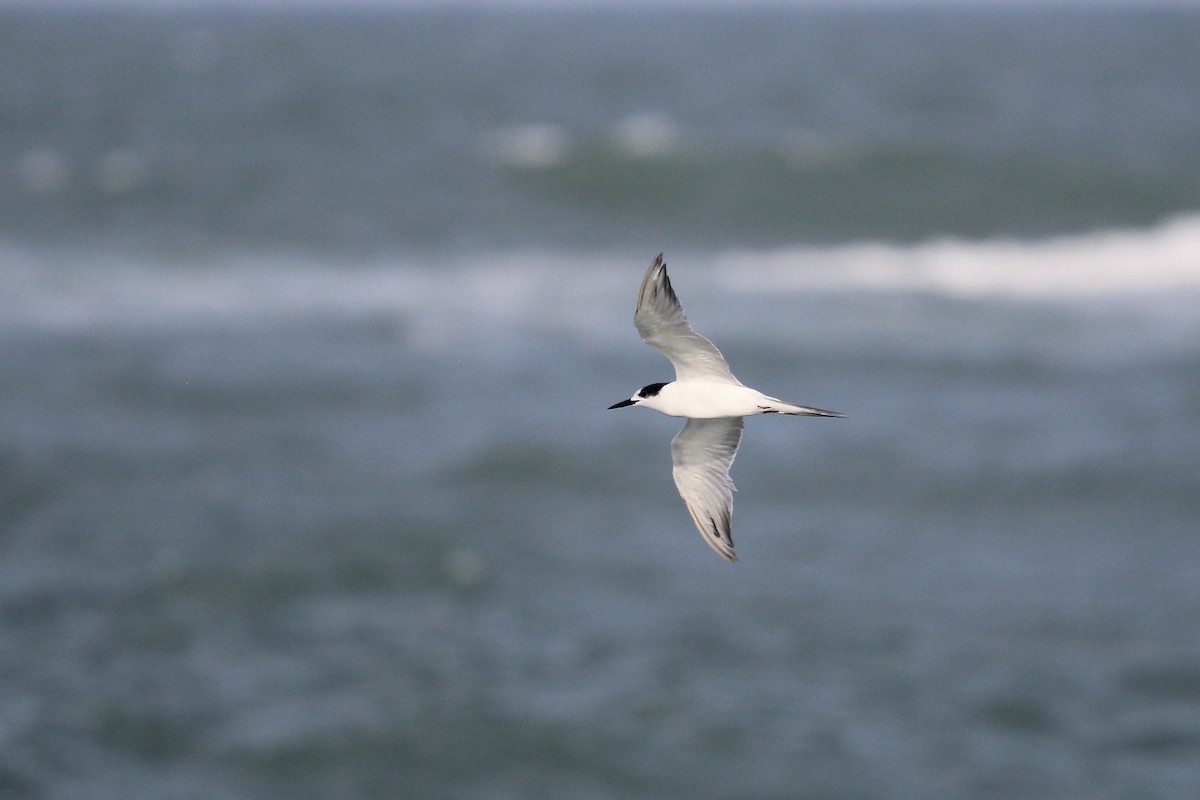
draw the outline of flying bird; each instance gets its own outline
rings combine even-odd
[[[837,412],[790,404],[746,386],[735,378],[723,356],[711,342],[692,329],[670,282],[661,253],[647,269],[639,293],[633,322],[643,341],[662,352],[675,368],[675,381],[647,384],[628,399],[613,404],[609,410],[637,405],[688,420],[671,443],[674,482],[695,524],[707,544],[724,559],[736,561],[731,532],[733,482],[728,474],[740,443],[744,416],[776,413],[801,416],[844,417]]]

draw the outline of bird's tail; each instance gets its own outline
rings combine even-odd
[[[790,415],[812,416],[836,418],[844,418],[844,414],[838,412],[809,407],[795,405],[772,399],[769,403],[764,403],[763,413],[780,413]]]

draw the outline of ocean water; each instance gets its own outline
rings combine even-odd
[[[9,798],[1101,798],[1193,798],[1200,783],[1200,96],[1200,12],[1120,10],[488,11],[247,11],[0,12],[0,797]],[[777,397],[845,412],[847,420],[752,418],[734,469],[736,565],[717,559],[698,536],[671,484],[668,443],[679,421],[607,406],[671,372],[631,326],[636,282],[661,250],[695,327],[720,345],[740,379]]]

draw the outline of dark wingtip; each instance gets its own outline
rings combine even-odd
[[[657,269],[661,277],[661,281],[655,283],[653,292],[657,295],[661,291],[671,301],[675,303],[679,302],[671,284],[670,278],[667,272],[663,254],[660,253],[653,264],[651,269]]]

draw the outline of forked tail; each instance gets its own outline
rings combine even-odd
[[[844,414],[838,412],[789,404],[775,399],[759,406],[764,414],[773,413],[779,413],[790,415],[811,416],[837,418],[844,418]]]

